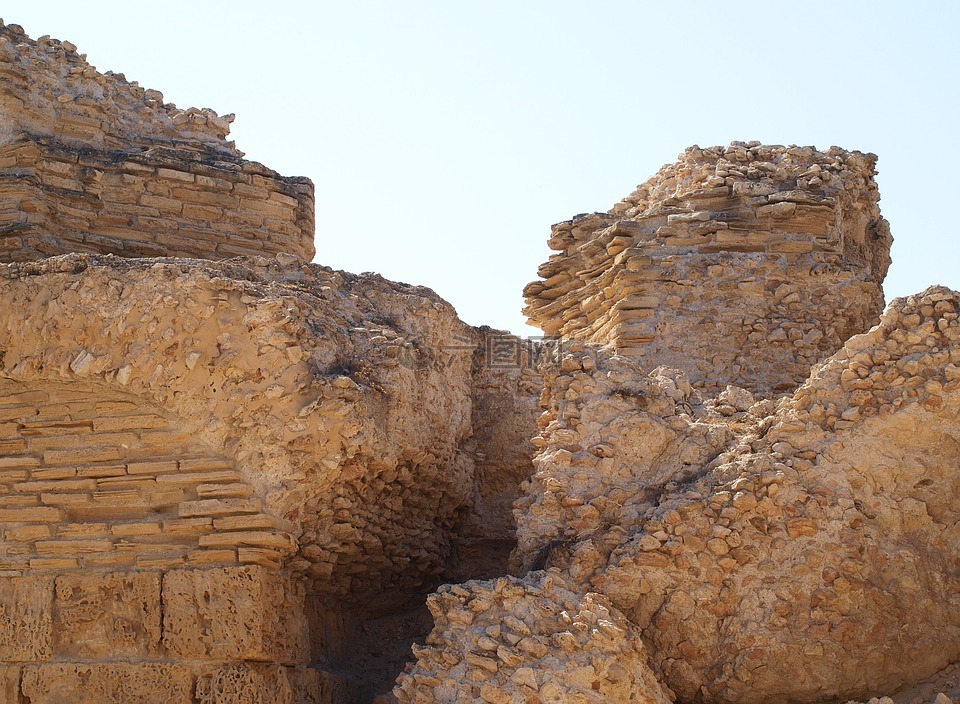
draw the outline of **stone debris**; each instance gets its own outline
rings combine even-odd
[[[526,291],[529,317],[555,338],[539,343],[466,324],[431,290],[313,265],[313,185],[246,161],[226,137],[232,116],[176,107],[120,75],[95,71],[69,42],[30,37],[0,20],[0,300],[6,313],[0,321],[0,702],[119,704],[585,703],[620,702],[949,704],[960,699],[960,479],[960,294],[938,286],[893,302],[880,316],[891,237],[879,210],[873,154],[744,143],[688,151],[607,213],[581,216],[553,228],[554,255]]]

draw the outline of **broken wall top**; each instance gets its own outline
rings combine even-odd
[[[838,205],[845,217],[853,211],[868,217],[874,229],[882,227],[879,206],[880,194],[875,180],[876,154],[845,150],[834,145],[823,152],[811,146],[764,145],[754,142],[733,142],[727,147],[718,146],[703,148],[694,145],[681,154],[676,163],[667,165],[609,211],[616,215],[636,218],[679,204],[678,200],[685,195],[715,196],[714,188],[728,188],[731,196],[750,199],[743,204],[749,208],[759,208],[766,204],[791,203],[803,205]],[[881,236],[871,242],[851,236],[866,234],[848,232],[841,245],[844,256],[850,262],[866,267],[873,281],[882,282],[890,263],[890,241]]]
[[[762,392],[787,390],[804,380],[813,364],[838,350],[845,339],[874,325],[884,304],[881,283],[889,266],[890,228],[880,214],[874,172],[876,156],[837,148],[787,147],[735,142],[728,147],[691,148],[606,213],[583,214],[553,227],[548,245],[557,252],[537,270],[542,279],[525,287],[527,317],[549,334],[609,345],[621,353],[648,360],[650,368],[665,364],[684,370],[696,385],[718,390],[729,383]]]
[[[0,19],[0,73],[4,78],[0,92],[0,117],[7,127],[0,135],[0,142],[8,141],[19,133],[54,136],[60,141],[80,147],[127,150],[163,145],[238,157],[243,155],[226,138],[233,115],[220,116],[209,108],[181,110],[171,103],[164,103],[161,92],[140,87],[137,82],[128,82],[123,74],[98,72],[71,43],[45,37],[35,41],[26,35],[20,26],[13,24],[5,25]]]
[[[44,37],[34,42],[19,26],[0,23],[0,221],[0,261],[23,261],[72,252],[114,254],[126,257],[180,256],[209,259],[290,253],[308,260],[314,257],[314,186],[307,177],[285,177],[257,162],[244,160],[232,141],[226,139],[233,115],[219,116],[211,109],[178,109],[157,91],[144,89],[121,74],[97,72],[71,44]]]

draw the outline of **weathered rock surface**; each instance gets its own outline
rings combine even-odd
[[[848,341],[843,349],[814,369],[809,380],[765,418],[763,404],[727,417],[706,406],[695,413],[688,388],[663,373],[618,375],[636,363],[576,344],[561,359],[562,374],[547,378],[547,396],[564,400],[548,404],[529,496],[517,502],[520,528],[516,559],[528,568],[532,558],[544,561],[577,593],[600,592],[641,630],[653,670],[681,701],[761,702],[766,701],[823,702],[905,689],[932,677],[960,657],[960,581],[956,572],[960,487],[955,471],[960,455],[956,417],[960,407],[960,294],[939,287],[893,302],[877,327]],[[685,442],[701,463],[699,471],[678,461],[678,448]],[[714,459],[714,448],[705,438],[728,444]],[[608,409],[605,426],[598,421],[597,408]],[[741,393],[727,389],[725,401],[743,397]],[[602,448],[591,442],[610,437]],[[635,437],[620,424],[638,429]]]
[[[805,379],[812,365],[840,349],[845,339],[874,325],[884,303],[880,285],[889,266],[890,228],[880,214],[874,174],[875,156],[833,147],[823,153],[811,147],[787,147],[735,142],[728,147],[690,148],[607,213],[583,215],[554,226],[548,245],[558,251],[538,270],[542,280],[526,286],[527,316],[548,334],[610,345],[622,354],[640,359],[649,370],[664,364],[684,371],[694,385],[715,393],[730,384],[766,394],[790,390]]]
[[[956,422],[960,380],[947,380],[960,353],[959,295],[932,288],[920,296],[894,301],[880,326],[849,341],[843,350],[815,370],[810,380],[766,422],[763,436],[726,454],[701,479],[665,493],[640,529],[615,550],[610,565],[592,583],[644,630],[656,668],[681,697],[728,701],[819,701],[896,688],[929,677],[960,655],[960,582],[955,571],[959,484],[954,470],[960,455]]]
[[[0,408],[0,703],[340,704],[371,701],[538,704],[554,702],[838,702],[851,698],[886,704],[944,704],[959,698],[960,626],[960,293],[937,287],[894,303],[879,317],[891,237],[877,206],[873,154],[737,142],[727,148],[691,149],[606,214],[584,215],[554,228],[551,244],[558,251],[527,290],[529,315],[558,340],[541,345],[464,323],[430,290],[304,262],[313,254],[313,185],[245,161],[226,136],[231,116],[177,108],[117,74],[100,74],[67,42],[28,39],[18,27],[0,24]]]
[[[258,163],[246,161],[226,138],[233,115],[221,117],[211,110],[179,110],[155,90],[146,90],[118,74],[97,72],[71,44],[46,38],[33,42],[18,26],[0,24],[0,231],[0,261],[21,261],[70,252],[113,253],[123,256],[187,256],[218,259],[241,255],[271,255],[285,251],[310,260],[314,255],[314,193],[310,179],[284,177]]]
[[[428,630],[415,605],[442,580],[503,575],[515,534],[511,506],[530,472],[540,383],[535,346],[495,330],[465,326],[451,307],[427,289],[333,271],[301,260],[313,254],[313,188],[308,179],[288,179],[248,161],[225,138],[232,117],[172,106],[119,75],[98,73],[68,42],[28,39],[19,27],[0,24],[0,111],[6,128],[0,138],[0,297],[8,313],[0,327],[0,652],[4,665],[2,687],[39,701],[288,701],[345,701],[388,689],[414,641]],[[377,646],[376,626],[391,630],[389,649]],[[211,260],[238,254],[271,254],[219,264]],[[344,641],[367,655],[342,657]],[[207,260],[139,257],[187,254]]]
[[[427,601],[437,624],[424,647],[413,648],[419,662],[412,671],[400,677],[395,693],[400,702],[488,702],[495,704],[535,701],[547,703],[632,702],[647,704],[670,704],[673,694],[660,685],[648,667],[646,654],[637,629],[597,593],[578,594],[567,589],[556,575],[533,573],[525,580],[509,578],[444,587]]]
[[[631,531],[669,482],[688,480],[702,472],[705,465],[724,450],[734,434],[723,417],[694,417],[691,404],[700,405],[699,396],[682,372],[661,368],[649,373],[635,360],[576,342],[564,345],[560,365],[545,370],[544,411],[540,418],[541,433],[533,440],[539,451],[533,462],[537,468],[523,497],[515,503],[519,545],[513,555],[514,569],[520,572],[542,567],[556,556],[582,544],[586,535],[600,535],[614,525],[621,531]],[[616,544],[625,533],[605,537]]]
[[[82,626],[80,643],[62,643],[58,655],[200,658],[191,641],[217,622],[212,638],[220,649],[252,622],[250,609],[261,603],[303,620],[303,606],[256,591],[233,620],[199,618],[176,606],[182,578],[200,580],[187,590],[216,594],[228,589],[212,565],[247,564],[289,569],[307,582],[311,598],[342,601],[373,615],[435,585],[446,573],[469,577],[501,572],[513,541],[509,506],[531,468],[532,445],[499,448],[533,432],[536,394],[529,367],[488,365],[483,359],[494,339],[523,351],[517,338],[464,326],[451,308],[428,290],[335,272],[291,258],[218,264],[184,260],[138,260],[72,255],[33,263],[1,265],[0,300],[21,316],[0,330],[5,395],[0,400],[5,453],[0,471],[0,517],[4,522],[0,567],[11,575],[84,570],[164,569],[163,651],[157,638],[160,590],[138,596],[129,608],[156,613],[144,622],[119,613],[130,632],[114,633],[107,624]],[[293,664],[310,660],[306,650],[281,642],[264,650],[254,645],[228,649],[230,658]],[[100,572],[95,593],[82,601],[121,600],[141,572]],[[27,647],[22,635],[43,636],[27,608],[11,625],[9,649]],[[74,613],[65,601],[79,598],[67,582],[58,582],[58,600],[38,605],[40,619],[52,602],[54,613]],[[50,644],[38,644],[23,660],[49,653]],[[166,633],[177,622],[180,641]]]

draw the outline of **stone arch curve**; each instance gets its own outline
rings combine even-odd
[[[19,312],[0,332],[0,376],[26,384],[55,382],[86,383],[133,396],[179,417],[202,442],[236,461],[239,470],[278,516],[295,510],[297,505],[296,481],[339,451],[341,428],[332,415],[323,413],[324,404],[343,404],[336,391],[311,365],[308,357],[317,343],[306,330],[295,300],[261,285],[189,263],[170,259],[145,265],[116,259],[71,255],[50,263],[20,265],[15,277],[0,282],[0,305]]]

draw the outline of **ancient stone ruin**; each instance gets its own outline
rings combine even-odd
[[[881,308],[891,237],[878,208],[873,154],[749,143],[689,150],[605,214],[581,215],[552,229],[552,256],[526,291],[529,317],[555,339],[535,343],[465,323],[432,290],[313,265],[313,187],[246,160],[226,138],[230,120],[207,110],[181,110],[118,74],[100,74],[67,42],[29,39],[18,26],[0,24],[0,373],[0,704],[228,704],[710,702],[879,702],[947,704],[960,694],[960,294],[938,286]]]
[[[530,320],[551,334],[602,344],[652,365],[666,364],[683,370],[697,387],[716,392],[731,384],[766,393],[788,391],[804,380],[813,364],[837,351],[846,339],[875,323],[884,303],[880,285],[889,266],[890,233],[877,204],[879,197],[873,177],[876,157],[840,149],[786,148],[749,143],[723,148],[689,148],[676,164],[668,165],[608,213],[584,215],[554,226],[548,245],[559,252],[539,269],[542,280],[526,287]]]
[[[0,47],[0,164],[5,174],[0,190],[4,231],[0,246],[0,261],[25,261],[69,252],[110,253],[128,257],[176,256],[218,259],[236,256],[291,254],[310,260],[314,254],[313,186],[307,178],[285,178],[258,163],[248,162],[226,137],[233,117],[193,108],[184,111],[163,102],[162,94],[127,82],[122,75],[100,74],[68,43],[45,39],[35,43],[10,27],[2,28]]]

